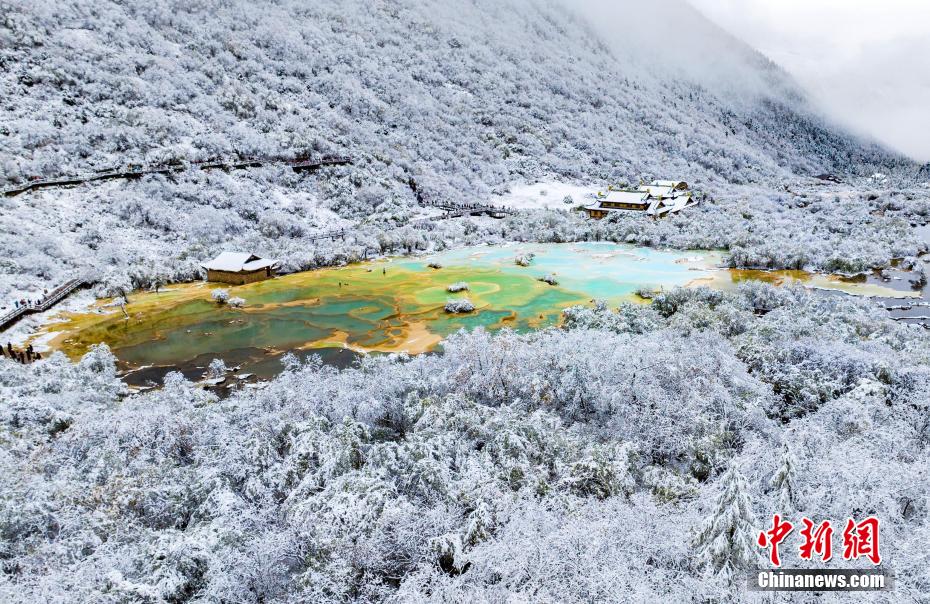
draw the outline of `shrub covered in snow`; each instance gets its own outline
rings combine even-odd
[[[446,287],[447,291],[451,293],[455,293],[463,291],[468,291],[469,287],[468,283],[464,282],[456,282]]]
[[[475,310],[474,304],[467,298],[462,298],[460,299],[451,299],[446,302],[444,309],[447,313],[457,314],[462,313],[469,313]]]
[[[541,591],[557,602],[584,602],[596,594],[626,593],[631,584],[642,601],[728,601],[759,551],[752,545],[765,517],[816,510],[820,519],[859,518],[865,510],[881,510],[883,543],[894,544],[895,598],[918,602],[929,589],[926,572],[926,468],[930,462],[930,341],[923,332],[898,325],[867,301],[759,285],[717,297],[672,292],[665,302],[567,310],[565,328],[526,334],[477,330],[450,335],[437,355],[375,355],[344,371],[288,356],[287,369],[263,390],[233,392],[223,399],[195,387],[175,372],[158,391],[127,397],[108,349],[99,346],[75,365],[59,354],[30,365],[0,361],[0,492],[4,566],[17,571],[0,579],[0,600],[330,601],[537,600]],[[803,565],[794,546],[780,549],[787,567]]]
[[[554,274],[548,274],[538,279],[538,280],[553,286],[558,285],[558,282]]]
[[[205,377],[213,379],[224,377],[227,371],[227,367],[223,359],[216,358],[211,361],[205,374]]]
[[[211,298],[218,304],[222,305],[228,302],[230,297],[228,289],[220,289],[214,289],[211,293]]]

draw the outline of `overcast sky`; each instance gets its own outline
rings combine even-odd
[[[688,0],[708,17],[782,66],[804,86],[828,113],[849,126],[869,134],[921,161],[930,161],[930,0]]]

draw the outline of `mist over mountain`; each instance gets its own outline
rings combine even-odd
[[[750,105],[764,97],[792,103],[799,108],[804,106],[804,94],[780,68],[758,52],[713,23],[684,0],[657,0],[650,2],[631,0],[616,2],[605,0],[582,0],[576,3],[565,3],[585,19],[617,58],[622,70],[633,72],[639,67],[644,77],[679,80],[707,88],[719,97],[726,97],[728,103]]]

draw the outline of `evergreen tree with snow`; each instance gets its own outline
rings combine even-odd
[[[780,464],[771,481],[771,485],[776,494],[776,502],[775,513],[788,514],[797,509],[797,494],[795,484],[795,477],[797,465],[797,461],[786,440],[783,449]]]
[[[698,565],[713,574],[721,576],[725,581],[732,583],[736,578],[736,573],[741,569],[751,566],[757,558],[754,540],[754,518],[746,480],[733,461],[719,481],[720,491],[715,503],[713,512],[693,541],[696,550]]]

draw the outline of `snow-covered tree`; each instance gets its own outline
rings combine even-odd
[[[128,294],[133,288],[132,282],[126,273],[118,270],[109,270],[101,279],[99,285],[102,295],[112,297],[119,297],[128,303]]]
[[[227,371],[227,367],[223,359],[216,358],[211,361],[206,372],[206,377],[213,379],[224,377]]]
[[[741,474],[735,462],[731,462],[717,482],[718,491],[713,507],[699,532],[693,540],[698,566],[730,583],[737,581],[739,572],[752,566],[758,558],[755,540],[756,529],[755,518],[745,477]]]
[[[796,486],[797,461],[787,441],[783,444],[778,468],[771,480],[771,486],[776,495],[775,501],[774,512],[786,516],[798,509],[798,496]]]

